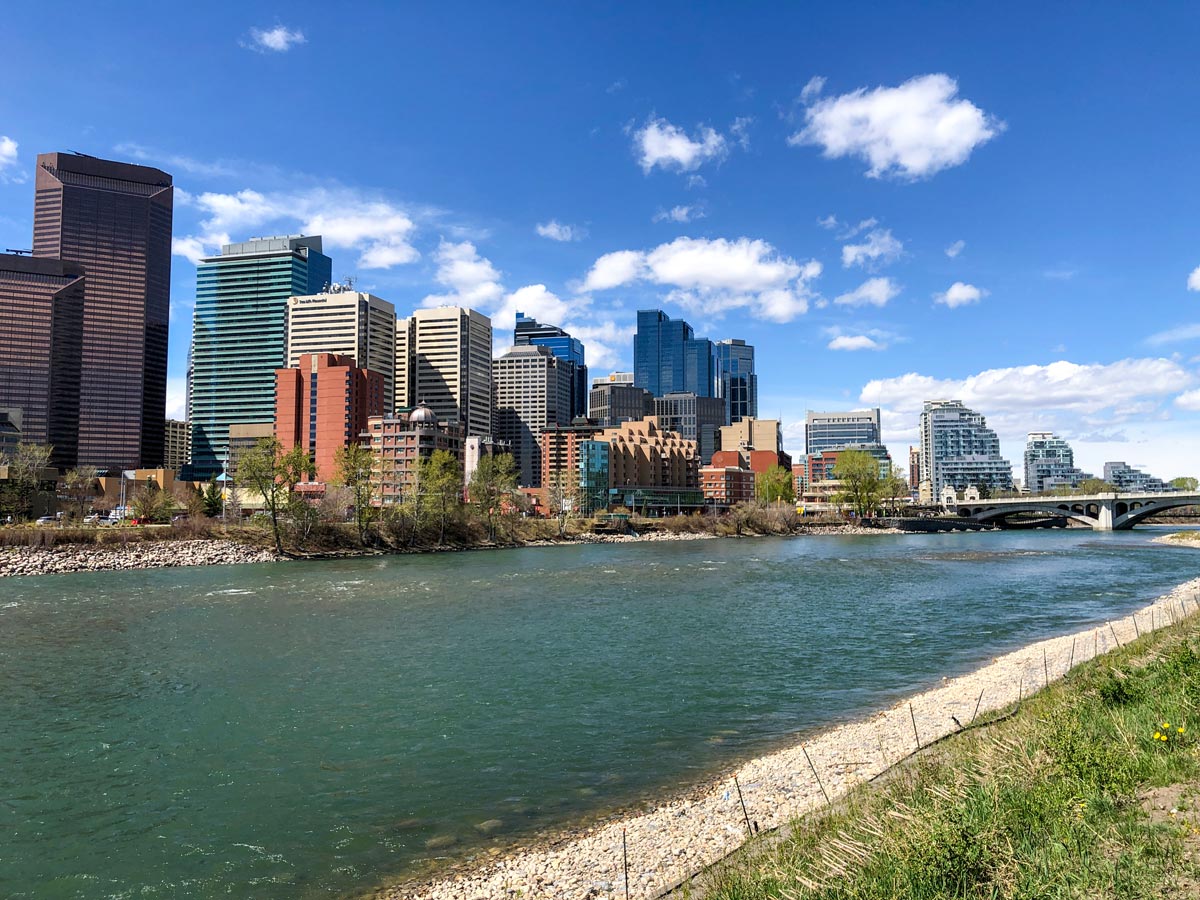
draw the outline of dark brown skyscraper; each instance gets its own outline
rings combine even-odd
[[[76,465],[85,279],[80,266],[58,260],[0,254],[0,407],[13,407],[22,410],[22,440],[34,443],[51,443],[54,447],[53,464],[66,468]]]
[[[49,153],[37,158],[33,255],[56,258],[81,265],[85,276],[78,423],[78,463],[110,469],[160,465],[163,456],[173,199],[172,177],[158,169],[63,153]]]

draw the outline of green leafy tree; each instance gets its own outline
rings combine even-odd
[[[1179,491],[1191,493],[1196,492],[1200,487],[1200,480],[1194,477],[1183,476],[1172,479],[1170,483],[1171,487]]]
[[[1110,483],[1100,478],[1091,478],[1082,480],[1073,492],[1082,495],[1088,495],[1106,493],[1114,493],[1118,491],[1118,488]]]
[[[841,488],[836,496],[837,502],[849,505],[859,518],[864,518],[874,512],[878,506],[883,490],[883,480],[880,474],[879,461],[867,452],[856,450],[847,450],[839,453],[833,474],[835,479],[840,482]]]
[[[238,459],[237,476],[240,482],[251,487],[261,495],[265,509],[269,517],[277,552],[283,553],[280,524],[280,513],[286,508],[287,500],[298,483],[307,477],[311,479],[316,477],[315,466],[302,447],[297,446],[285,452],[277,438],[261,438],[255,446],[242,454]]]
[[[144,522],[163,522],[168,521],[175,507],[175,500],[170,494],[161,490],[155,484],[151,483],[137,489],[131,500],[133,515]]]
[[[335,456],[336,475],[335,483],[348,489],[351,496],[359,543],[363,542],[377,509],[372,505],[375,457],[369,448],[359,443],[354,443],[339,449]]]
[[[893,514],[897,513],[902,501],[910,499],[911,490],[903,469],[892,463],[886,476],[881,482],[881,497]]]
[[[764,471],[757,474],[755,478],[755,490],[756,498],[762,502],[769,504],[779,502],[794,503],[795,497],[794,480],[792,474],[781,466],[775,465]]]
[[[517,486],[517,476],[515,464],[511,454],[483,455],[472,476],[470,487],[470,503],[486,521],[490,540],[495,541],[498,523],[506,510],[512,506],[512,495]]]
[[[463,478],[461,466],[453,454],[445,450],[436,450],[427,458],[422,460],[418,475],[419,489],[423,491],[438,516],[439,531],[438,546],[444,545],[447,522],[461,505],[461,499]]]

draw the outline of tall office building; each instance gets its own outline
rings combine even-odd
[[[588,402],[588,417],[594,420],[603,428],[615,427],[626,421],[638,421],[654,413],[654,397],[647,389],[634,385],[632,373],[615,373],[594,379]]]
[[[880,409],[875,409],[844,412],[807,412],[805,427],[805,453],[809,454],[830,450],[837,450],[853,446],[881,444]]]
[[[637,329],[634,341],[634,383],[648,390],[656,397],[675,392],[691,392],[701,397],[718,397],[716,379],[714,373],[714,354],[712,342],[705,338],[696,339],[692,327],[685,321],[671,319],[660,310],[640,310],[637,314]]]
[[[286,325],[288,301],[291,296],[315,295],[331,283],[332,261],[323,254],[320,236],[279,236],[253,239],[223,246],[220,255],[202,260],[198,267],[192,350],[191,406],[193,478],[206,479],[222,472],[231,424],[272,423],[275,412],[275,370],[286,365]]]
[[[559,327],[540,323],[518,311],[514,331],[514,346],[530,345],[545,346],[558,358],[570,367],[572,376],[571,419],[587,415],[588,391],[587,370],[583,343]]]
[[[171,175],[154,168],[64,153],[39,154],[36,167],[33,254],[37,257],[61,260],[83,267],[84,283],[78,421],[78,463],[108,470],[158,466],[163,455],[169,317],[173,191]]]
[[[416,310],[410,318],[397,322],[396,396],[395,401],[397,409],[411,408],[420,402],[429,406],[441,421],[460,423],[466,436],[490,436],[492,429],[492,328],[490,318],[476,311],[459,306]]]
[[[984,416],[966,407],[958,400],[925,401],[920,418],[920,440],[921,482],[929,482],[933,496],[937,497],[948,484],[959,491],[972,486],[992,492],[1013,489],[1011,463],[1001,456],[998,436],[987,425]]]
[[[570,411],[574,370],[571,365],[555,356],[548,347],[533,345],[514,347],[493,362],[494,403],[493,428],[495,438],[510,445],[518,471],[519,485],[527,487],[540,487],[542,483],[541,432],[548,427],[569,425],[571,421]]]
[[[59,260],[5,254],[0,255],[0,408],[20,410],[21,436],[26,442],[53,445],[52,464],[66,469],[76,465],[79,416],[80,370],[86,280],[81,266]]]
[[[1075,487],[1082,481],[1092,476],[1074,467],[1073,450],[1066,441],[1049,432],[1034,432],[1028,434],[1024,457],[1024,487],[1027,492],[1036,494],[1062,487]]]
[[[691,392],[672,392],[654,399],[654,410],[659,426],[662,430],[675,433],[686,440],[695,442],[700,465],[708,465],[714,454],[720,447],[720,432],[725,422],[726,406],[721,398],[699,396]]]
[[[755,371],[755,348],[739,339],[715,341],[714,346],[716,376],[719,387],[718,395],[724,399],[726,406],[726,423],[730,424],[738,422],[745,418],[758,418],[757,393],[757,377]]]
[[[321,353],[300,355],[296,366],[276,370],[276,404],[274,433],[284,451],[301,446],[315,465],[317,481],[329,482],[338,477],[336,461],[339,450],[361,441],[370,418],[383,415],[384,376],[380,373],[357,366],[352,357]]]
[[[332,285],[328,291],[313,295],[289,297],[287,308],[287,366],[296,366],[302,354],[327,353],[354,358],[358,366],[384,375],[384,408],[388,413],[394,410],[395,387],[396,321],[395,310],[392,304],[373,295],[344,288],[340,285]]]

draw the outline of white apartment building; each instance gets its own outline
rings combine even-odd
[[[290,368],[297,365],[302,354],[329,353],[354,357],[358,366],[378,372],[384,376],[384,408],[390,412],[395,409],[395,385],[396,319],[394,305],[373,295],[334,285],[326,292],[304,296],[294,296],[288,299],[286,332],[287,364]]]
[[[971,486],[993,492],[1013,489],[1012,464],[1001,456],[999,440],[995,432],[987,426],[985,417],[955,400],[925,401],[920,419],[920,461],[922,482],[929,482],[933,496],[938,496],[947,485],[961,491]]]
[[[396,358],[394,380],[396,387],[396,408],[405,408],[422,402],[433,409],[440,420],[460,422],[466,436],[490,436],[492,431],[492,324],[488,317],[474,310],[460,307],[417,309],[409,318],[396,322],[395,338]]]

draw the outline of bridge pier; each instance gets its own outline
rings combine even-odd
[[[1092,528],[1095,531],[1101,531],[1106,532],[1115,530],[1115,525],[1114,504],[1113,500],[1104,500],[1099,503],[1098,514]]]

